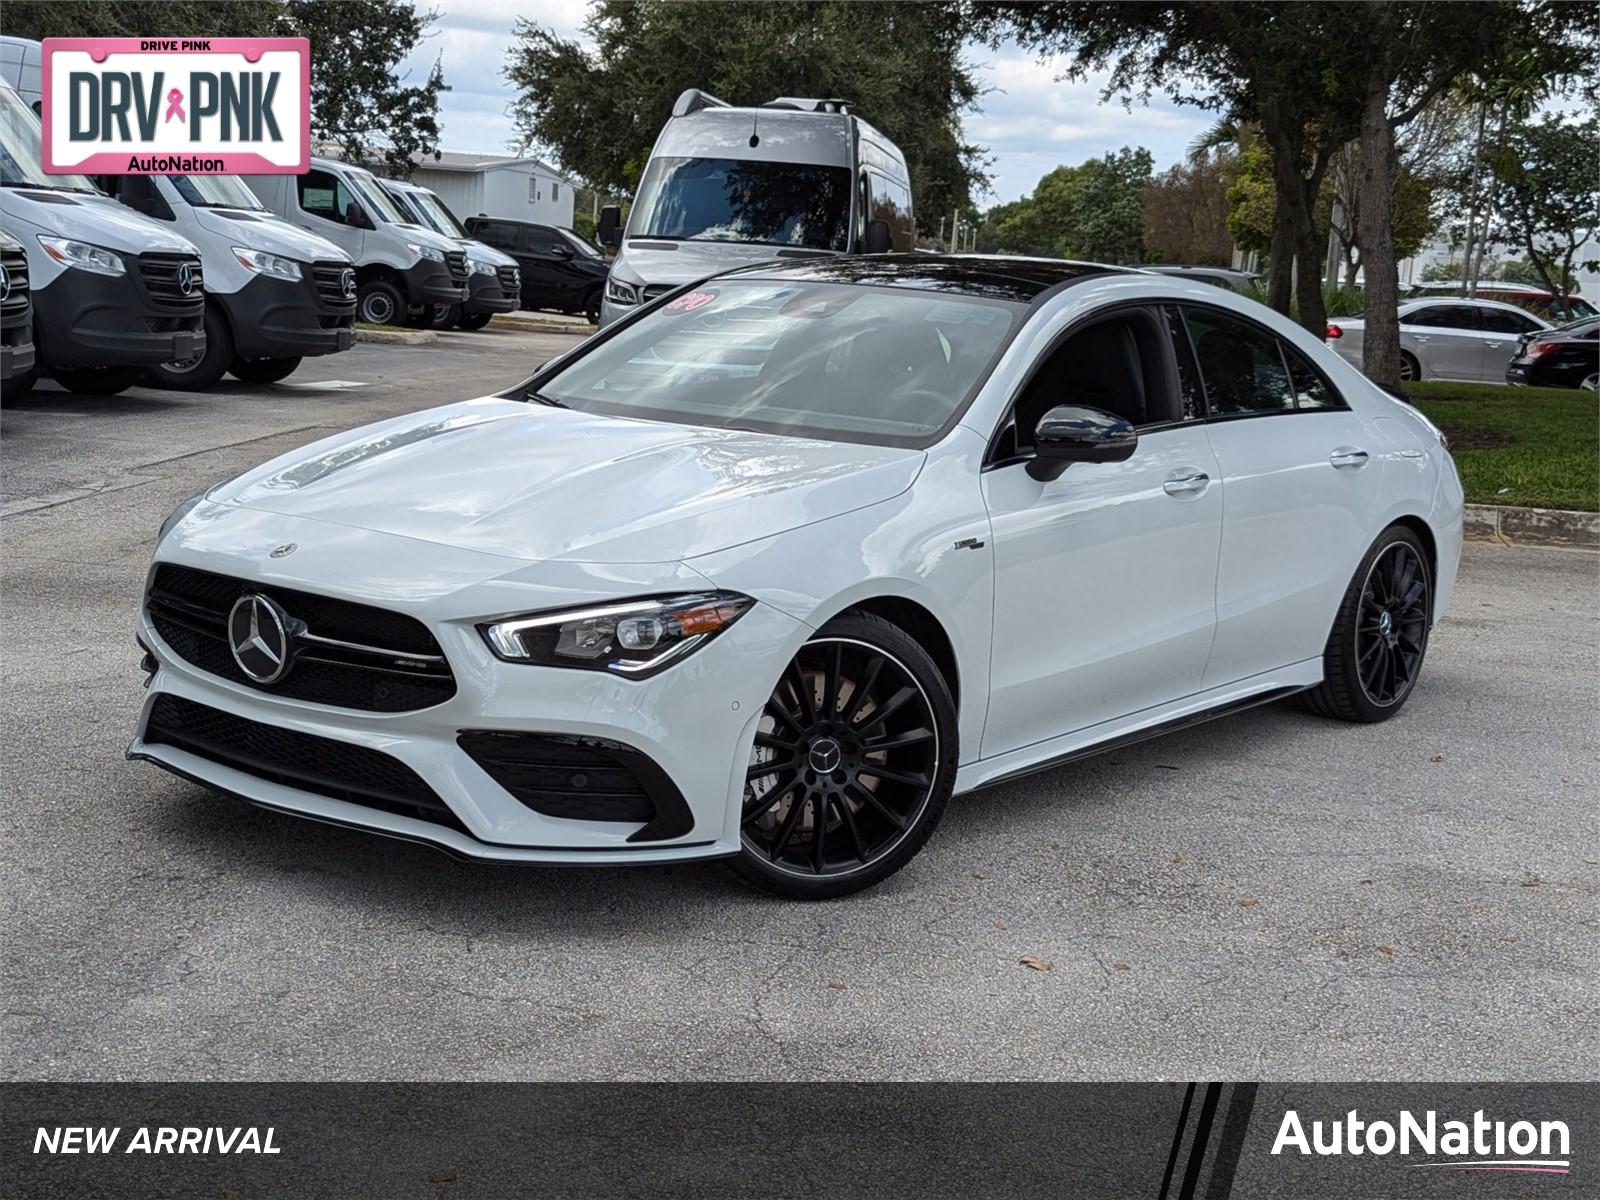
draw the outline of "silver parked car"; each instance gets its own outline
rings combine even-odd
[[[1399,304],[1402,375],[1404,380],[1444,380],[1504,384],[1506,364],[1517,352],[1521,336],[1552,328],[1547,322],[1511,304],[1492,301],[1453,299],[1413,299]],[[1365,319],[1358,317],[1329,319],[1325,343],[1347,361],[1361,367]]]

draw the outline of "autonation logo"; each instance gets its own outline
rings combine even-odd
[[[1284,1113],[1271,1153],[1276,1156],[1292,1150],[1304,1156],[1419,1155],[1440,1160],[1405,1165],[1467,1171],[1502,1171],[1556,1174],[1569,1174],[1570,1133],[1565,1121],[1506,1121],[1488,1119],[1482,1109],[1475,1112],[1470,1121],[1451,1119],[1441,1121],[1432,1109],[1419,1118],[1409,1110],[1401,1110],[1395,1120],[1363,1120],[1356,1110],[1349,1110],[1341,1119],[1311,1121],[1309,1133],[1297,1110],[1291,1109]]]

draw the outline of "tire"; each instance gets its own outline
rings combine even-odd
[[[387,325],[398,325],[406,314],[407,308],[404,296],[398,287],[384,280],[373,280],[361,286],[358,292],[357,309],[357,320],[366,324]]]
[[[1403,526],[1391,526],[1383,532],[1364,556],[1342,600],[1324,650],[1324,682],[1303,695],[1306,706],[1324,716],[1357,723],[1373,723],[1389,719],[1401,709],[1413,691],[1424,662],[1432,618],[1433,584],[1428,552],[1417,534]]]
[[[115,366],[116,367],[71,369],[65,368],[52,368],[50,374],[61,386],[71,392],[83,395],[108,396],[117,394],[140,382],[144,369],[139,367]]]
[[[601,290],[597,288],[585,298],[582,315],[592,324],[598,325],[600,317],[601,301]]]
[[[421,308],[408,309],[403,317],[398,323],[407,329],[424,330],[432,328],[435,317],[436,306],[425,306]]]
[[[904,867],[930,837],[949,803],[959,751],[955,707],[942,674],[922,647],[901,629],[876,615],[851,613],[832,620],[801,648],[784,672],[767,703],[751,755],[741,816],[741,853],[730,863],[736,873],[751,884],[790,899],[817,900],[843,896],[875,885]]]
[[[1413,382],[1422,380],[1422,372],[1418,360],[1409,352],[1401,350],[1401,364],[1400,377],[1403,382]]]
[[[1585,377],[1578,386],[1582,389],[1593,391],[1600,390],[1600,372],[1594,372]]]
[[[272,383],[280,381],[294,372],[304,360],[300,357],[283,357],[279,358],[252,359],[234,358],[228,372],[241,381],[255,383]]]
[[[30,393],[40,374],[40,369],[36,362],[34,366],[25,371],[15,375],[10,379],[0,384],[0,403],[9,403],[23,398]]]
[[[232,336],[226,320],[217,305],[208,302],[204,314],[205,349],[201,354],[185,362],[163,363],[148,367],[143,372],[145,382],[152,387],[184,391],[203,391],[215,385],[227,371],[235,356]]]
[[[463,312],[457,320],[457,326],[461,329],[469,331],[481,330],[489,324],[494,314],[486,313],[467,314]]]
[[[431,309],[431,318],[427,327],[439,330],[448,330],[456,325],[461,315],[461,305],[457,304],[436,306]]]

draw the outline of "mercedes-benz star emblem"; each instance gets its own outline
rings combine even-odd
[[[810,748],[809,763],[812,769],[821,775],[833,772],[840,765],[842,754],[839,744],[831,738],[823,738],[813,743]]]
[[[180,293],[185,296],[189,296],[193,294],[196,285],[195,272],[192,264],[184,263],[179,266],[177,274],[177,283]]]
[[[274,559],[281,559],[295,552],[297,548],[297,543],[287,543],[278,546],[271,550],[269,556]]]
[[[247,594],[240,597],[232,607],[228,620],[229,643],[234,660],[247,677],[259,683],[271,684],[283,677],[291,664],[290,629],[292,622],[282,608],[269,598],[258,594]]]
[[[354,271],[346,268],[341,275],[341,287],[343,295],[347,298],[355,298],[357,291],[356,276]]]
[[[11,293],[11,282],[7,271],[3,264],[0,264],[0,302],[8,299]]]

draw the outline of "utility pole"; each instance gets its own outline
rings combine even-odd
[[[949,242],[949,249],[952,254],[959,252],[958,231],[957,224],[958,220],[959,208],[953,210],[951,217],[951,234]]]

